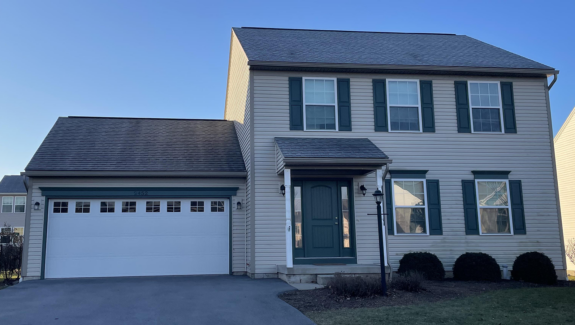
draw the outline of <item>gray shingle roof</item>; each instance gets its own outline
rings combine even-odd
[[[343,158],[366,159],[388,159],[388,156],[367,138],[292,138],[276,137],[275,141],[284,158]]]
[[[245,168],[239,144],[237,139],[233,122],[221,120],[153,119],[137,118],[103,118],[81,117],[61,117],[57,121],[27,166],[25,171],[100,171],[189,172],[244,172]]]
[[[306,30],[241,27],[233,29],[250,61],[301,63],[324,63],[374,65],[432,66],[449,67],[547,69],[553,68],[464,35],[368,32]]]
[[[5,175],[0,182],[0,193],[6,193],[23,194],[27,193],[26,188],[24,184],[24,176],[16,175]]]

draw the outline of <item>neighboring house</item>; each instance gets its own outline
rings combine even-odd
[[[575,204],[575,189],[571,183],[575,178],[575,121],[573,118],[575,115],[575,108],[574,108],[555,137],[554,142],[557,168],[557,172],[563,224],[563,230],[564,242],[566,243],[571,239],[575,240],[575,207],[572,206]],[[575,273],[575,265],[567,258],[567,270],[571,273]]]
[[[446,34],[412,34],[248,28],[233,28],[224,121],[60,117],[24,172],[30,177],[31,201],[40,203],[38,209],[26,214],[32,231],[27,240],[23,269],[24,279],[70,277],[193,274],[246,274],[255,278],[279,277],[288,281],[316,281],[321,273],[379,273],[379,258],[376,207],[372,194],[378,187],[385,192],[386,263],[395,271],[402,256],[409,251],[429,251],[438,255],[448,271],[461,253],[481,251],[492,255],[499,263],[511,266],[516,256],[527,251],[541,251],[551,257],[560,275],[566,274],[554,163],[547,77],[559,73],[555,69],[465,36]]]
[[[27,208],[26,199],[27,201],[27,191],[24,182],[24,177],[19,175],[5,175],[0,182],[0,200],[1,204],[0,213],[0,234],[4,234],[14,232],[24,236],[25,222],[25,216]],[[0,242],[4,243],[7,237],[3,236]]]

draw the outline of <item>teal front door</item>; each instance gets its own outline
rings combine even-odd
[[[340,257],[340,251],[339,214],[337,210],[337,182],[333,181],[308,181],[304,183],[303,193],[304,193],[303,205],[304,209],[303,213],[304,219],[304,240],[307,244],[305,247],[306,253],[306,257]]]
[[[293,190],[294,264],[339,263],[355,263],[354,232],[353,212],[350,186],[351,182],[343,180],[295,180],[293,184]]]

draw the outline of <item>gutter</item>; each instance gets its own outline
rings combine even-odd
[[[187,177],[210,178],[244,178],[247,176],[247,172],[206,172],[172,171],[156,171],[152,172],[132,171],[26,171],[20,174],[22,175],[32,177]]]
[[[429,72],[450,72],[454,73],[458,72],[475,73],[508,74],[515,74],[520,75],[524,74],[533,75],[544,75],[549,76],[558,74],[560,71],[553,69],[537,69],[515,68],[481,67],[442,66],[408,65],[392,65],[370,64],[327,63],[303,62],[260,61],[249,60],[248,64],[253,70],[271,68],[283,69],[287,68],[296,69],[308,69],[312,68],[319,69],[334,69],[377,70],[394,70],[408,72],[406,71]]]
[[[559,72],[557,71],[558,72],[553,75],[553,79],[551,83],[550,83],[547,88],[549,92],[557,80],[559,78],[557,77]]]

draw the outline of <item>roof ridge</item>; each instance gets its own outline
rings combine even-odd
[[[259,27],[243,27],[242,25],[241,29],[258,29],[277,30],[281,30],[304,31],[312,31],[331,32],[335,32],[358,33],[366,33],[389,34],[402,34],[425,35],[433,35],[454,36],[463,36],[459,35],[450,33],[428,33],[406,32],[392,32],[370,31],[363,31],[341,30],[334,30],[312,29],[307,29],[285,28]]]
[[[222,121],[229,122],[228,120],[222,119],[202,119],[180,118],[162,118],[140,117],[116,117],[94,116],[68,116],[66,117],[61,117],[64,118],[68,118],[89,119],[125,119],[146,120],[169,120],[190,121]]]

